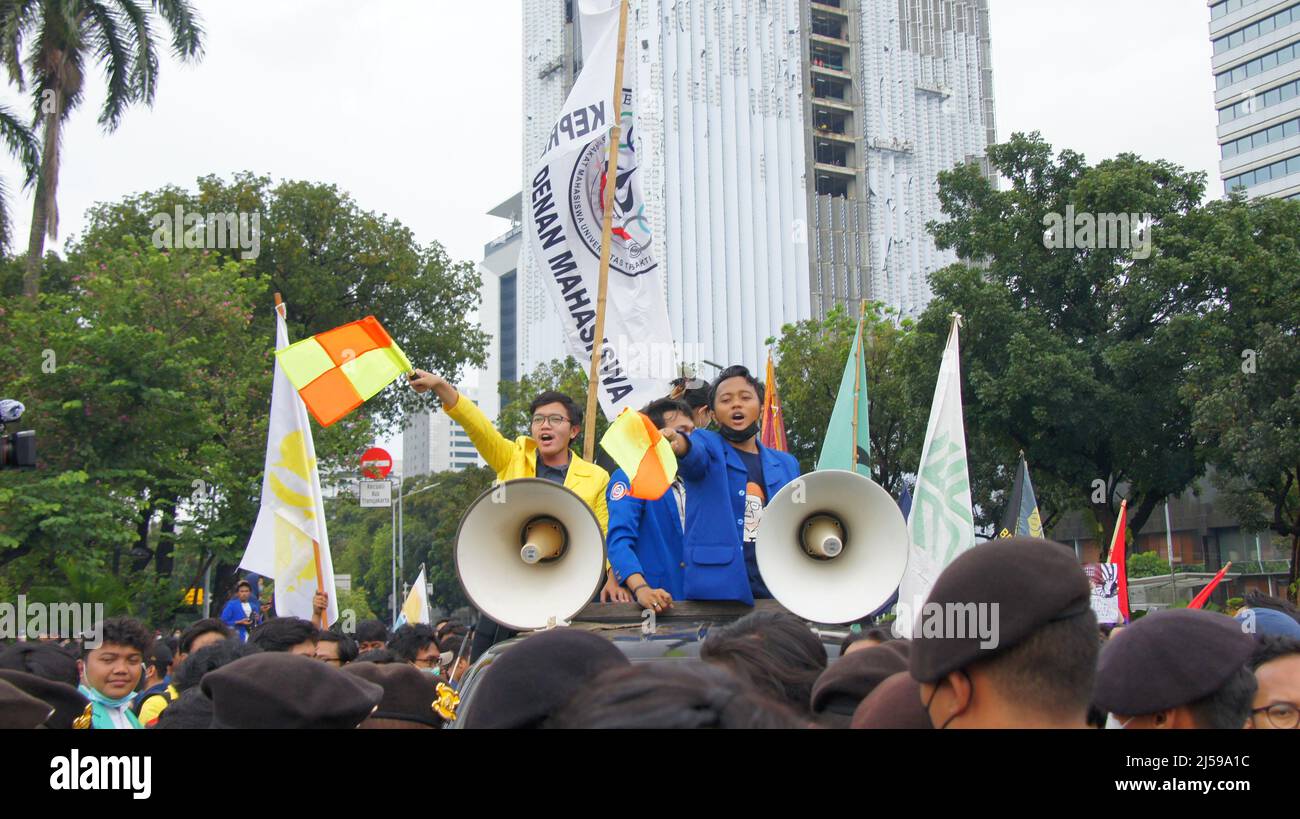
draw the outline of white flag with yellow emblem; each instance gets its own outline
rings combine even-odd
[[[275,579],[275,607],[277,616],[294,616],[309,620],[313,618],[313,598],[318,586],[315,543],[319,545],[320,587],[328,596],[327,623],[332,624],[339,618],[334,577],[313,442],[306,407],[276,360],[275,365],[261,505],[255,526],[240,567]],[[276,308],[276,350],[281,350],[289,346],[283,303]]]
[[[432,625],[431,611],[428,602],[426,572],[425,567],[421,566],[420,572],[411,588],[407,597],[401,608],[395,627],[399,627],[407,624],[419,624]]]

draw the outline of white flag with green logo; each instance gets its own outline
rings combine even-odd
[[[899,592],[899,615],[895,627],[900,636],[911,639],[915,621],[938,575],[958,555],[975,544],[975,536],[962,408],[958,333],[959,317],[954,317],[938,377],[927,429],[908,526],[910,545],[908,564]]]

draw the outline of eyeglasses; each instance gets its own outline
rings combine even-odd
[[[543,415],[539,414],[533,416],[531,420],[532,426],[538,427],[548,423],[551,427],[556,427],[570,420],[565,416],[556,414],[550,415]]]
[[[1278,702],[1251,711],[1252,717],[1263,711],[1268,721],[1275,729],[1297,729],[1300,725],[1300,706],[1294,703],[1284,702]]]
[[[435,657],[419,658],[417,657],[413,662],[417,667],[432,668],[438,667],[440,664],[440,656],[433,656]]]

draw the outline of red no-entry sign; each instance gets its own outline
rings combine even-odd
[[[367,450],[361,455],[361,470],[363,477],[373,480],[384,479],[392,470],[392,459],[389,453],[381,448],[374,447]]]

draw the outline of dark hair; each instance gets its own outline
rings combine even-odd
[[[1003,698],[1027,710],[1044,715],[1067,716],[1085,713],[1091,703],[1101,645],[1095,613],[1089,610],[1078,615],[1042,626],[1022,641],[974,664],[986,673]]]
[[[873,640],[879,643],[889,642],[895,639],[888,628],[874,628],[855,632],[851,631],[843,639],[840,644],[840,656],[844,656],[850,646],[857,642],[865,640]]]
[[[358,643],[348,636],[331,630],[319,630],[317,633],[318,643],[322,641],[337,643],[340,661],[340,665],[348,664],[356,659],[359,651]]]
[[[251,582],[245,579],[240,579],[235,585],[234,589],[237,593],[241,587],[247,586],[251,592],[253,588]]]
[[[379,619],[370,619],[358,622],[355,639],[358,643],[373,642],[381,642],[386,644],[391,636],[387,628]]]
[[[249,638],[249,642],[268,652],[288,652],[295,646],[307,641],[315,642],[317,638],[317,628],[309,621],[295,617],[278,617],[267,621],[253,630]]]
[[[683,400],[692,410],[697,408],[710,405],[710,390],[708,382],[701,379],[681,377],[672,381],[672,390],[667,398]]]
[[[262,649],[253,644],[246,644],[236,640],[223,640],[203,647],[187,657],[173,672],[173,684],[180,693],[198,685],[205,674],[246,656],[261,653]]]
[[[414,662],[418,653],[427,646],[431,644],[440,650],[434,632],[430,626],[423,624],[408,624],[400,627],[395,631],[387,646],[393,653],[406,662]]]
[[[1254,697],[1258,688],[1258,683],[1252,670],[1243,665],[1216,691],[1186,706],[1199,729],[1242,729],[1249,718]]]
[[[26,672],[46,680],[66,683],[74,687],[78,685],[80,676],[77,667],[77,652],[54,643],[40,642],[23,642],[6,647],[0,654],[0,668]]]
[[[355,662],[368,662],[378,664],[386,664],[403,662],[403,660],[394,653],[388,649],[372,649],[362,653],[355,658]]]
[[[666,423],[665,416],[673,411],[688,418],[692,417],[692,408],[685,402],[677,399],[663,398],[650,402],[640,411],[649,417],[652,423],[658,429],[664,428]]]
[[[217,618],[208,618],[199,620],[190,626],[182,633],[178,645],[179,653],[189,654],[195,640],[201,635],[214,632],[222,635],[223,639],[228,640],[234,638],[234,632],[221,620]]]
[[[139,650],[143,654],[148,651],[153,641],[153,637],[140,621],[130,617],[121,616],[105,619],[99,628],[100,646],[108,644],[125,645]],[[88,656],[92,649],[83,646],[83,656]]]
[[[1293,638],[1277,635],[1266,635],[1258,638],[1255,650],[1248,664],[1249,668],[1254,671],[1264,664],[1280,658],[1292,655],[1300,655],[1300,639]]]
[[[760,405],[764,399],[764,387],[751,373],[744,365],[732,365],[721,372],[710,385],[708,395],[708,405],[711,409],[715,407],[718,390],[723,382],[732,378],[743,378],[754,388]]]
[[[826,651],[820,640],[803,621],[786,612],[756,611],[708,635],[701,645],[700,659],[724,665],[759,691],[806,714],[810,713],[812,688],[828,662]]]
[[[572,426],[581,426],[583,419],[583,410],[568,396],[560,392],[547,390],[543,392],[534,398],[529,407],[529,420],[531,424],[531,417],[537,410],[541,406],[553,403],[560,403],[564,405],[570,422]]]
[[[164,677],[173,663],[173,656],[171,651],[163,640],[155,640],[144,659],[146,666],[154,666],[157,676]]]
[[[575,696],[544,723],[544,728],[621,729],[774,729],[807,727],[796,713],[764,696],[744,681],[723,668],[703,663],[639,664],[609,669],[581,688]]]
[[[1288,600],[1268,595],[1258,590],[1249,590],[1244,596],[1244,605],[1250,608],[1270,609],[1282,612],[1300,622],[1300,610]]]

